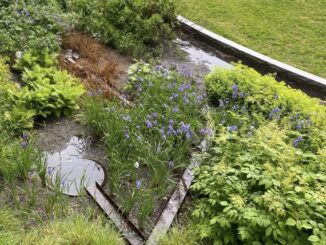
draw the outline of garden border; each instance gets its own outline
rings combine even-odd
[[[180,24],[181,30],[194,35],[217,50],[220,50],[240,60],[245,64],[254,68],[263,73],[276,73],[279,80],[285,80],[291,86],[304,90],[307,94],[324,99],[326,99],[326,79],[317,76],[294,67],[286,64],[250,49],[217,34],[191,21],[178,14],[177,18]]]

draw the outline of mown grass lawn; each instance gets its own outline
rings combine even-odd
[[[260,0],[177,0],[178,13],[205,27],[210,30],[257,51],[286,63],[320,76],[326,77],[326,0],[270,0],[266,1]]]

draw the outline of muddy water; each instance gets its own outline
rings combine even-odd
[[[186,60],[192,63],[194,63],[198,65],[206,66],[211,72],[213,70],[217,67],[225,68],[227,69],[232,68],[232,65],[218,57],[213,53],[204,49],[198,45],[196,45],[193,43],[177,38],[176,42],[180,48],[182,50],[186,53],[187,57]]]
[[[104,149],[91,142],[91,139],[83,137],[83,131],[82,127],[71,119],[59,119],[48,123],[39,130],[38,144],[43,151],[46,160],[47,168],[47,174],[52,183],[53,186],[60,187],[63,193],[73,196],[78,196],[81,191],[86,187],[93,185],[97,182],[102,185],[105,181],[105,171],[99,162],[103,163],[105,154]]]

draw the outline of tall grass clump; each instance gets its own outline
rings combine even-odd
[[[240,65],[228,71],[219,69],[206,77],[209,100],[213,106],[212,111],[216,129],[214,143],[211,149],[204,157],[204,164],[196,170],[194,183],[192,188],[199,196],[193,215],[195,219],[195,227],[203,241],[223,244],[324,244],[326,231],[326,136],[325,127],[326,107],[317,99],[310,98],[301,92],[291,89],[283,83],[277,83],[272,76],[262,76],[252,69]]]
[[[61,220],[57,219],[47,224],[45,223],[41,226],[27,233],[24,238],[22,244],[50,245],[69,244],[89,244],[100,245],[104,244],[113,245],[125,244],[118,232],[114,231],[112,227],[108,225],[104,225],[102,220],[99,219],[95,220],[90,220],[86,217],[81,215],[73,215]]]
[[[129,72],[130,80],[126,87],[129,98],[136,105],[132,107],[124,106],[118,101],[111,102],[104,101],[99,98],[89,98],[85,106],[85,122],[97,135],[101,136],[106,146],[109,163],[108,175],[110,188],[117,197],[125,210],[129,211],[136,206],[139,210],[140,220],[144,221],[153,210],[158,200],[165,195],[175,176],[179,174],[182,169],[189,164],[189,155],[194,145],[198,144],[201,136],[208,131],[202,127],[201,118],[201,109],[205,99],[200,82],[194,80],[189,72],[182,70],[170,70],[162,66],[154,66],[140,62],[132,66]]]

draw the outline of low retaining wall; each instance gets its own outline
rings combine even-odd
[[[229,55],[231,55],[237,59],[242,61],[242,63],[254,68],[262,73],[276,73],[276,78],[279,80],[284,80],[291,86],[302,90],[309,95],[323,99],[326,99],[326,79],[317,76],[301,70],[276,60],[245,47],[208,30],[200,26],[181,16],[178,16],[178,21],[180,22],[180,26],[183,31],[192,35],[196,38],[199,38],[213,47],[224,52]]]

